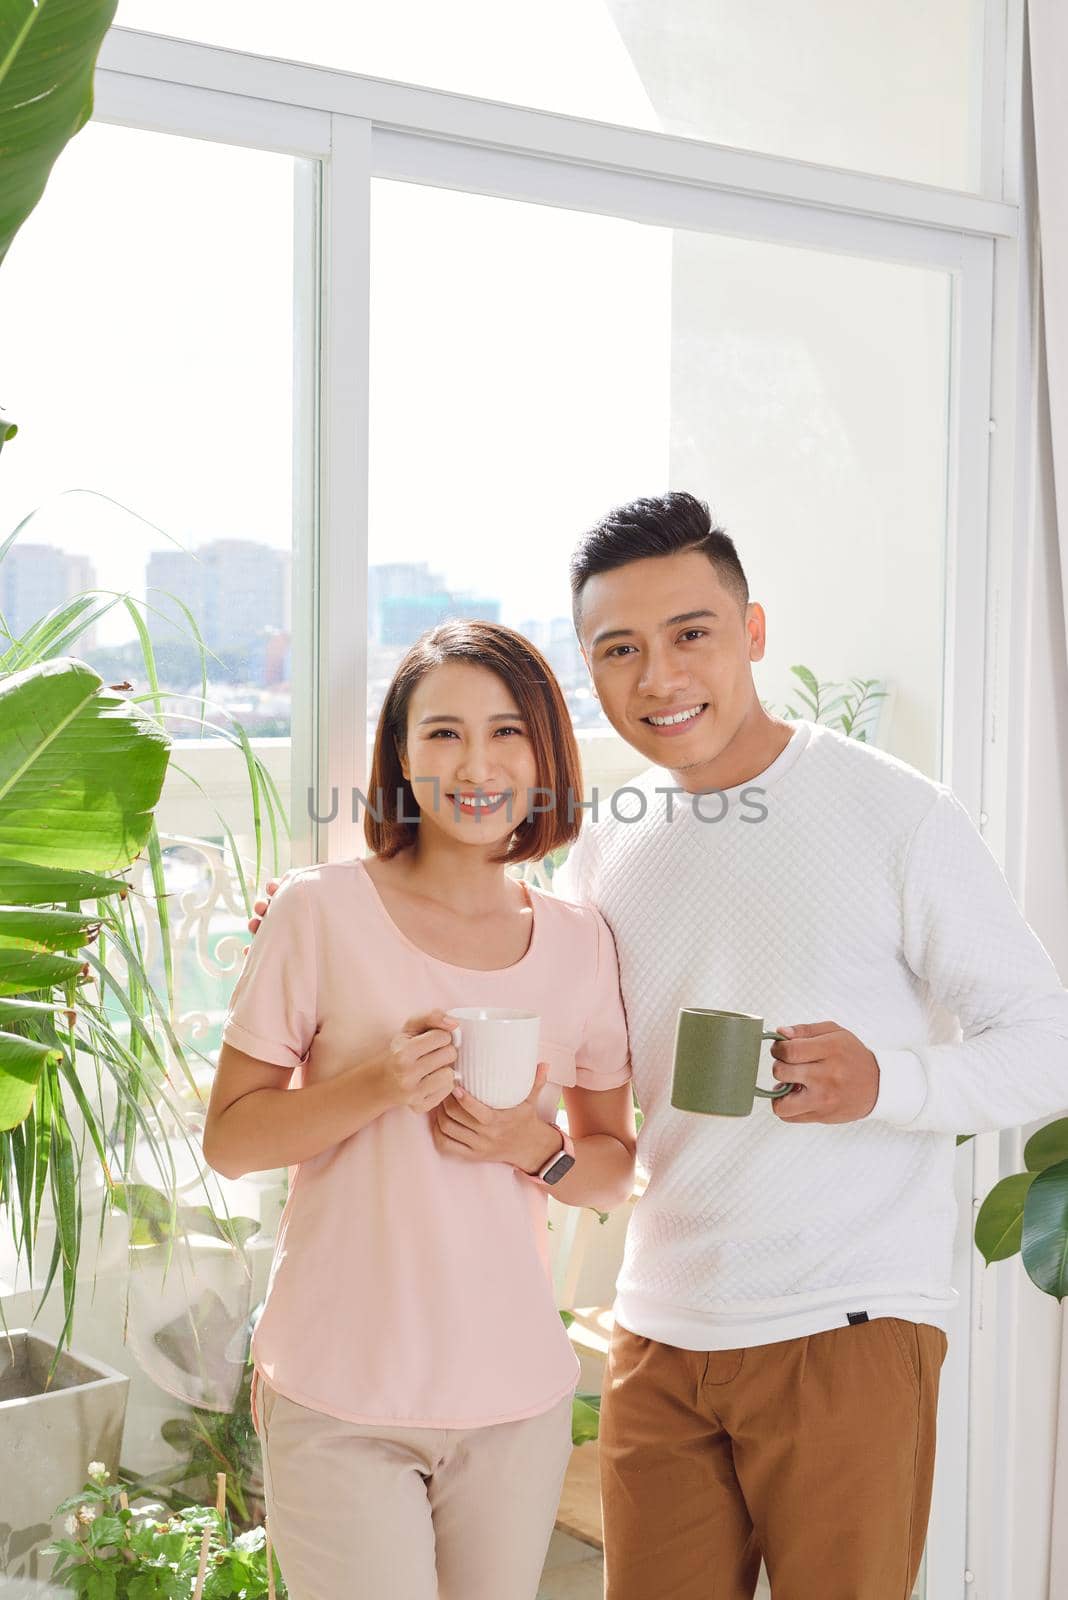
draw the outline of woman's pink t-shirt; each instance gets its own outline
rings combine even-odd
[[[253,1340],[255,1364],[272,1387],[298,1403],[351,1421],[467,1429],[539,1414],[573,1391],[579,1367],[554,1303],[548,1257],[546,1191],[506,1163],[474,1163],[437,1152],[428,1116],[400,1106],[292,1170],[289,1196],[280,1222],[266,1303]],[[607,1090],[631,1078],[613,938],[598,912],[531,890],[534,931],[525,957],[506,969],[482,971],[458,967],[422,952],[395,925],[361,861],[354,860],[299,869],[285,877],[251,946],[233,994],[222,1038],[239,1050],[290,1072],[292,1088],[324,1080],[385,1047],[407,1020],[439,1008],[480,1005],[536,1011],[542,1020],[540,1056],[551,1068],[538,1113],[552,1122],[562,1085]]]

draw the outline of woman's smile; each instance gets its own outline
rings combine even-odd
[[[447,793],[447,798],[452,801],[457,812],[462,815],[469,815],[480,819],[482,816],[496,814],[510,804],[513,797],[512,790],[500,790],[484,791],[455,791]]]

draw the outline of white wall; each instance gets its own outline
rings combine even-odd
[[[792,694],[791,665],[807,664],[821,680],[857,677],[887,679],[895,689],[884,746],[934,777],[940,773],[950,287],[945,273],[715,235],[679,233],[675,236],[671,434],[671,483],[706,497],[737,544],[755,598],[768,613],[768,649],[756,679],[762,697],[779,706]]]

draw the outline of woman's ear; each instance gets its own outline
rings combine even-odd
[[[410,783],[410,774],[405,747],[399,741],[394,740],[395,749],[404,779]]]

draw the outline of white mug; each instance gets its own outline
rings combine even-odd
[[[540,1017],[533,1013],[486,1007],[450,1007],[449,1015],[460,1020],[461,1025],[453,1030],[452,1037],[459,1053],[454,1075],[464,1091],[488,1106],[500,1109],[518,1105],[530,1093],[536,1077],[540,1034]]]

